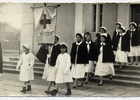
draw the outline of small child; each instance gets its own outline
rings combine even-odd
[[[16,69],[18,70],[20,67],[20,74],[19,79],[24,82],[24,84],[23,88],[20,92],[26,93],[26,91],[31,91],[31,87],[30,80],[34,80],[34,74],[33,70],[34,62],[34,56],[29,50],[29,45],[28,44],[24,44],[23,46],[23,50],[24,52],[20,57],[20,59],[17,65]],[[27,90],[26,88],[27,86]]]
[[[72,77],[70,71],[71,61],[70,56],[67,52],[67,44],[63,43],[59,44],[61,45],[61,54],[58,55],[58,58],[57,58],[55,67],[58,69],[56,75],[56,77],[55,84],[56,82],[55,89],[50,92],[51,95],[56,95],[58,88],[59,84],[66,83],[67,87],[67,93],[64,95],[71,95],[70,81],[71,82],[73,82]]]
[[[101,44],[100,42],[100,47],[97,48],[98,61],[96,67],[95,71],[95,75],[99,76],[100,80],[100,84],[99,82],[98,86],[102,86],[103,84],[103,76],[109,75],[109,79],[112,80],[113,75],[115,74],[114,69],[113,63],[114,61],[114,54],[112,48],[110,44],[106,42],[107,36],[107,34],[101,34],[101,39],[100,37]]]
[[[116,52],[115,61],[120,63],[119,71],[120,70],[121,70],[124,65],[125,67],[125,64],[129,61],[127,60],[128,52],[130,52],[130,47],[129,38],[129,34],[126,34],[125,29],[125,27],[121,26],[119,29],[119,33],[117,37],[116,36],[116,41],[114,41],[113,51],[114,50]]]

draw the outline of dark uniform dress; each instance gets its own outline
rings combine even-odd
[[[127,59],[128,52],[130,52],[130,44],[129,40],[130,40],[128,32],[127,34],[125,33],[120,34],[120,32],[118,36],[117,34],[116,41],[114,43],[113,50],[117,52],[116,53],[115,61],[120,62],[128,63],[126,62],[128,62]]]
[[[134,56],[138,56],[139,54],[138,46],[138,42],[139,38],[138,39],[139,35],[138,37],[139,31],[137,30],[129,30],[128,29],[127,34],[129,34],[130,40],[130,51],[128,55],[130,57]]]
[[[115,29],[117,30],[114,30],[112,40],[112,44],[114,47],[114,44],[118,35],[119,35],[119,30]]]
[[[75,42],[75,43],[72,44],[71,55],[70,53],[71,57],[72,68],[71,73],[73,78],[84,78],[85,74],[86,63],[87,65],[88,63],[88,58],[87,51],[87,47],[85,43],[81,41],[80,43]]]
[[[42,78],[47,80],[48,81],[55,81],[56,77],[57,68],[55,67],[56,63],[56,60],[59,54],[61,53],[60,48],[60,44],[55,44],[57,45],[53,45],[52,47],[50,59],[50,64],[48,64],[48,60],[47,58],[47,63],[46,63],[44,71],[43,76]]]
[[[114,55],[111,45],[106,43],[100,43],[100,45],[97,49],[97,55],[98,55],[96,68],[95,71],[95,75],[100,76],[105,76],[111,74],[111,75],[115,75],[113,63],[114,61]]]
[[[95,43],[91,41],[89,42],[86,41],[85,44],[86,42],[87,48],[88,60],[89,62],[86,66],[86,72],[93,72],[94,68],[94,62],[96,58],[96,50]]]

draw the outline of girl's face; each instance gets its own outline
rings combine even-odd
[[[61,47],[61,52],[63,55],[66,51],[66,48],[65,47]]]
[[[54,42],[55,45],[58,41],[58,38],[55,37]]]
[[[101,34],[102,33],[105,33],[104,29],[100,29]]]
[[[26,53],[30,52],[29,51],[27,48],[23,47],[23,51]]]
[[[76,41],[79,42],[80,42],[82,38],[78,35],[76,37]]]
[[[118,30],[120,31],[118,32],[123,33],[123,30],[121,29]]]
[[[91,41],[91,36],[89,35],[85,37],[87,38],[86,39],[88,42]]]
[[[136,28],[132,25],[130,25],[130,29],[134,29]]]
[[[120,25],[116,25],[116,29],[119,29],[120,27]]]
[[[102,36],[101,36],[100,40],[101,42],[105,42],[106,39]]]

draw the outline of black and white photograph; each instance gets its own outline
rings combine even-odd
[[[140,2],[135,2],[119,3],[115,2],[111,3],[107,2],[79,3],[74,2],[68,3],[47,2],[0,2],[0,88],[0,96],[17,97],[92,97],[140,97]]]

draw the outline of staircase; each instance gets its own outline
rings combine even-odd
[[[109,80],[108,76],[104,77],[104,82],[108,84],[114,84],[119,85],[132,86],[136,87],[136,86],[140,87],[140,66],[138,65],[128,65],[121,70],[118,70],[119,66],[120,65],[115,64],[114,66],[115,70],[115,77],[114,75],[113,80]],[[18,59],[17,57],[11,57],[9,61],[8,60],[6,61],[5,59],[4,64],[3,72],[10,73],[14,73],[16,74],[20,72],[16,70],[16,67]],[[44,70],[44,67],[45,65],[39,61],[37,60],[35,60],[34,71],[35,76],[43,77],[42,76]],[[94,76],[89,80],[95,82],[99,82],[99,78],[95,76]]]
[[[10,57],[9,60],[4,60],[3,63],[3,72],[10,73],[15,73],[16,74],[20,72],[16,70],[17,63],[19,59],[18,57]],[[35,60],[35,64],[33,68],[34,68],[34,74],[37,76],[41,76],[41,78],[44,70],[44,68],[45,64],[41,63],[39,60]]]

